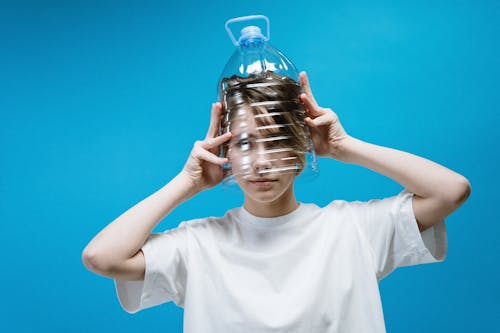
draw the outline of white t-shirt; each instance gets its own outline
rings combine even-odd
[[[152,234],[143,247],[146,265],[144,281],[115,281],[120,303],[130,314],[171,300],[184,309],[184,333],[288,332],[312,333],[339,332],[385,332],[385,327],[378,282],[398,267],[440,261],[444,260],[448,248],[444,220],[420,234],[412,208],[412,193],[403,191],[399,195],[381,200],[348,202],[337,200],[322,208],[312,204],[300,204],[298,208],[287,215],[274,218],[261,218],[252,215],[242,207],[231,210],[222,217],[214,217],[183,222],[176,228],[160,234]]]

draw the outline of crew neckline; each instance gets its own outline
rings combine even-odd
[[[299,206],[295,209],[287,214],[275,217],[259,217],[254,215],[246,210],[243,206],[236,209],[235,214],[238,222],[249,225],[261,228],[268,228],[282,226],[289,226],[297,224],[293,222],[301,221],[301,219],[296,219],[306,210],[306,204],[298,202]]]

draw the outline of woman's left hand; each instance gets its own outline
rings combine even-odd
[[[341,156],[342,145],[349,137],[341,125],[337,115],[330,108],[323,108],[318,105],[312,93],[308,78],[305,72],[300,72],[299,79],[303,92],[300,97],[306,108],[306,114],[305,123],[309,126],[312,139],[316,153],[320,156],[329,156],[336,159],[341,159],[340,154]]]

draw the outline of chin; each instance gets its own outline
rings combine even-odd
[[[266,204],[272,203],[276,201],[280,198],[280,196],[275,194],[254,194],[256,193],[248,194],[247,192],[247,196],[248,196],[254,201],[259,203]]]
[[[253,200],[251,201],[257,202],[263,204],[269,204],[277,201],[284,196],[289,188],[289,184],[285,185],[280,182],[278,182],[272,185],[274,186],[266,187],[260,187],[249,184],[245,184],[248,186],[243,186],[242,189],[246,196]]]
[[[277,175],[273,176],[268,176],[264,177],[260,176],[250,177],[246,179],[242,178],[237,179],[237,183],[246,196],[253,201],[264,204],[272,203],[280,199],[290,191],[293,191],[293,182],[295,177],[287,177],[288,175]]]

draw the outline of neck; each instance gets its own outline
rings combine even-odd
[[[293,189],[293,186],[290,186],[287,191],[274,201],[264,202],[257,201],[253,199],[246,195],[245,196],[244,208],[250,213],[255,216],[260,217],[276,217],[288,214],[298,208],[299,204],[296,200]]]

